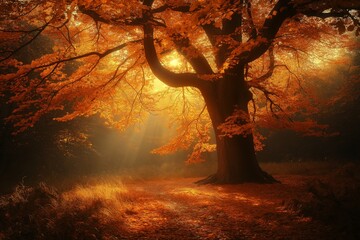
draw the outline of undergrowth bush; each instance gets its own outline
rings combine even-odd
[[[295,212],[300,215],[312,218],[323,222],[338,232],[342,233],[342,238],[347,239],[360,239],[360,180],[358,175],[356,172],[359,170],[355,165],[349,164],[339,169],[329,176],[326,180],[315,179],[308,181],[305,187],[307,191],[308,197],[303,196],[284,202],[284,208]]]
[[[29,187],[22,185],[18,185],[13,193],[0,197],[0,239],[44,240],[43,239],[49,240],[80,239],[117,239],[112,237],[112,233],[115,228],[118,230],[121,225],[121,218],[109,218],[102,213],[105,207],[104,202],[99,199],[93,199],[86,201],[68,200],[64,200],[57,190],[49,186],[44,183],[40,183],[37,187]]]

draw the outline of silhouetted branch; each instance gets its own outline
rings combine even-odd
[[[276,66],[275,65],[275,60],[274,56],[273,47],[272,46],[268,48],[269,58],[269,67],[267,72],[261,76],[255,79],[254,79],[248,84],[253,85],[259,84],[264,81],[271,77]]]
[[[146,21],[143,27],[144,31],[144,44],[145,56],[150,67],[155,76],[157,77],[166,84],[172,87],[183,87],[188,86],[200,88],[204,81],[197,77],[197,74],[193,73],[175,73],[170,71],[164,67],[161,64],[156,51],[154,43],[154,30],[151,21]],[[147,20],[152,18],[152,13],[148,10],[143,10],[143,19]],[[149,8],[151,7],[153,0],[145,0],[144,5]]]
[[[253,21],[252,11],[252,7],[251,2],[252,1],[246,0],[246,11],[249,18],[249,23],[251,31],[250,33],[250,37],[252,38],[256,38],[257,34],[258,34],[257,31],[256,27]]]
[[[186,37],[180,34],[172,34],[171,36],[173,41],[177,47],[177,49],[187,60],[198,74],[209,74],[213,73],[213,72],[210,65],[204,56],[195,46],[191,44],[189,38]]]
[[[40,35],[46,28],[50,23],[52,21],[48,21],[50,22],[47,22],[42,26],[38,28],[32,30],[26,31],[12,31],[14,32],[18,32],[29,33],[36,32],[36,34],[29,40],[24,43],[20,46],[18,47],[14,50],[8,51],[6,51],[10,53],[10,54],[0,59],[0,63],[9,59],[12,57],[22,49],[31,44],[36,38],[40,36]]]

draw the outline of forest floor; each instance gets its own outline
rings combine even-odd
[[[145,180],[124,178],[117,176],[105,176],[87,179],[72,185],[56,189],[44,183],[31,187],[19,185],[14,192],[0,197],[0,239],[144,239],[292,239],[360,239],[360,182],[358,165],[349,164],[325,173],[320,169],[306,169],[300,174],[279,170],[275,176],[282,184],[197,185],[193,183],[199,178],[178,178]]]

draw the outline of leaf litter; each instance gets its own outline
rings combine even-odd
[[[320,175],[279,175],[275,177],[283,183],[279,184],[200,185],[195,184],[196,178],[182,178],[147,180],[123,180],[119,177],[109,177],[83,183],[62,191],[43,183],[33,187],[20,185],[10,194],[0,196],[0,239],[203,239],[359,239],[360,233],[360,182],[357,174],[358,166],[344,166],[333,173]]]

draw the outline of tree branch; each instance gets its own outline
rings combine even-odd
[[[263,82],[267,79],[271,77],[276,66],[275,65],[275,61],[273,49],[273,46],[271,46],[268,51],[269,53],[269,67],[267,72],[261,76],[255,79],[251,80],[251,82],[249,82],[249,85],[253,86],[253,87],[258,85],[259,84]]]
[[[160,7],[151,10],[151,13],[156,14],[154,13],[159,13],[163,12],[168,9],[173,10],[171,11],[181,12],[185,13],[190,12],[190,8],[191,8],[190,4],[186,5],[178,6],[172,6],[168,4],[165,4]],[[192,12],[193,12],[200,9],[200,7],[197,8],[191,11]]]
[[[103,18],[102,16],[95,11],[94,10],[86,9],[84,6],[80,5],[79,4],[78,8],[80,12],[90,17],[96,22],[102,22],[107,24],[111,24],[111,20]]]
[[[242,23],[242,14],[241,12],[243,1],[230,1],[229,5],[230,4],[234,5],[235,9],[238,4],[238,10],[232,14],[231,19],[222,19],[222,28],[215,27],[215,22],[213,21],[210,23],[202,26],[206,34],[212,45],[215,49],[215,55],[217,67],[220,68],[231,53],[231,51],[235,48],[235,44],[230,44],[229,39],[238,43],[242,42],[242,37],[241,32],[236,30],[241,27]]]
[[[61,64],[62,63],[68,62],[88,57],[92,56],[96,56],[100,59],[99,60],[112,53],[122,49],[126,47],[130,43],[136,43],[141,41],[143,40],[136,40],[128,42],[127,42],[114,47],[105,51],[101,53],[99,52],[90,52],[76,56],[68,58],[65,58],[61,59],[37,66],[35,66],[24,72],[22,72],[21,76],[16,73],[11,75],[14,75],[14,78],[18,78],[26,76],[32,72],[36,70],[45,68]]]
[[[150,10],[145,9],[143,12],[143,17],[146,22],[143,27],[144,33],[144,44],[145,56],[150,68],[155,76],[163,82],[168,85],[172,87],[184,87],[188,86],[200,88],[205,81],[198,78],[197,74],[193,73],[175,73],[170,71],[164,67],[161,64],[156,51],[154,43],[154,31],[153,27],[151,23],[152,14]],[[149,9],[150,9],[153,2],[153,0],[145,0],[143,4]]]
[[[252,38],[256,38],[256,37],[258,33],[255,25],[253,20],[252,11],[252,7],[251,2],[250,0],[246,0],[246,11],[249,18],[249,23],[251,32],[250,33],[250,37]]]
[[[284,21],[289,18],[295,15],[296,11],[293,7],[290,0],[279,0],[270,12],[265,21],[261,29],[259,29],[258,35],[250,38],[247,42],[234,49],[229,57],[226,61],[229,65],[229,70],[234,69],[236,70],[238,66],[244,65],[257,59],[267,51]]]
[[[196,47],[191,44],[189,38],[185,37],[180,34],[172,34],[171,36],[173,41],[177,47],[177,49],[187,60],[198,74],[212,74],[213,72],[210,65],[206,59],[203,55]]]
[[[40,35],[46,28],[50,23],[52,21],[48,21],[50,22],[47,22],[42,26],[34,30],[26,31],[21,31],[19,32],[24,32],[29,33],[36,32],[36,34],[27,41],[20,46],[16,48],[17,49],[11,51],[7,51],[9,54],[6,56],[2,58],[1,56],[0,59],[0,63],[9,59],[12,57],[22,49],[29,45],[33,42],[34,42],[36,38],[40,36]],[[15,30],[14,32],[16,32]]]

